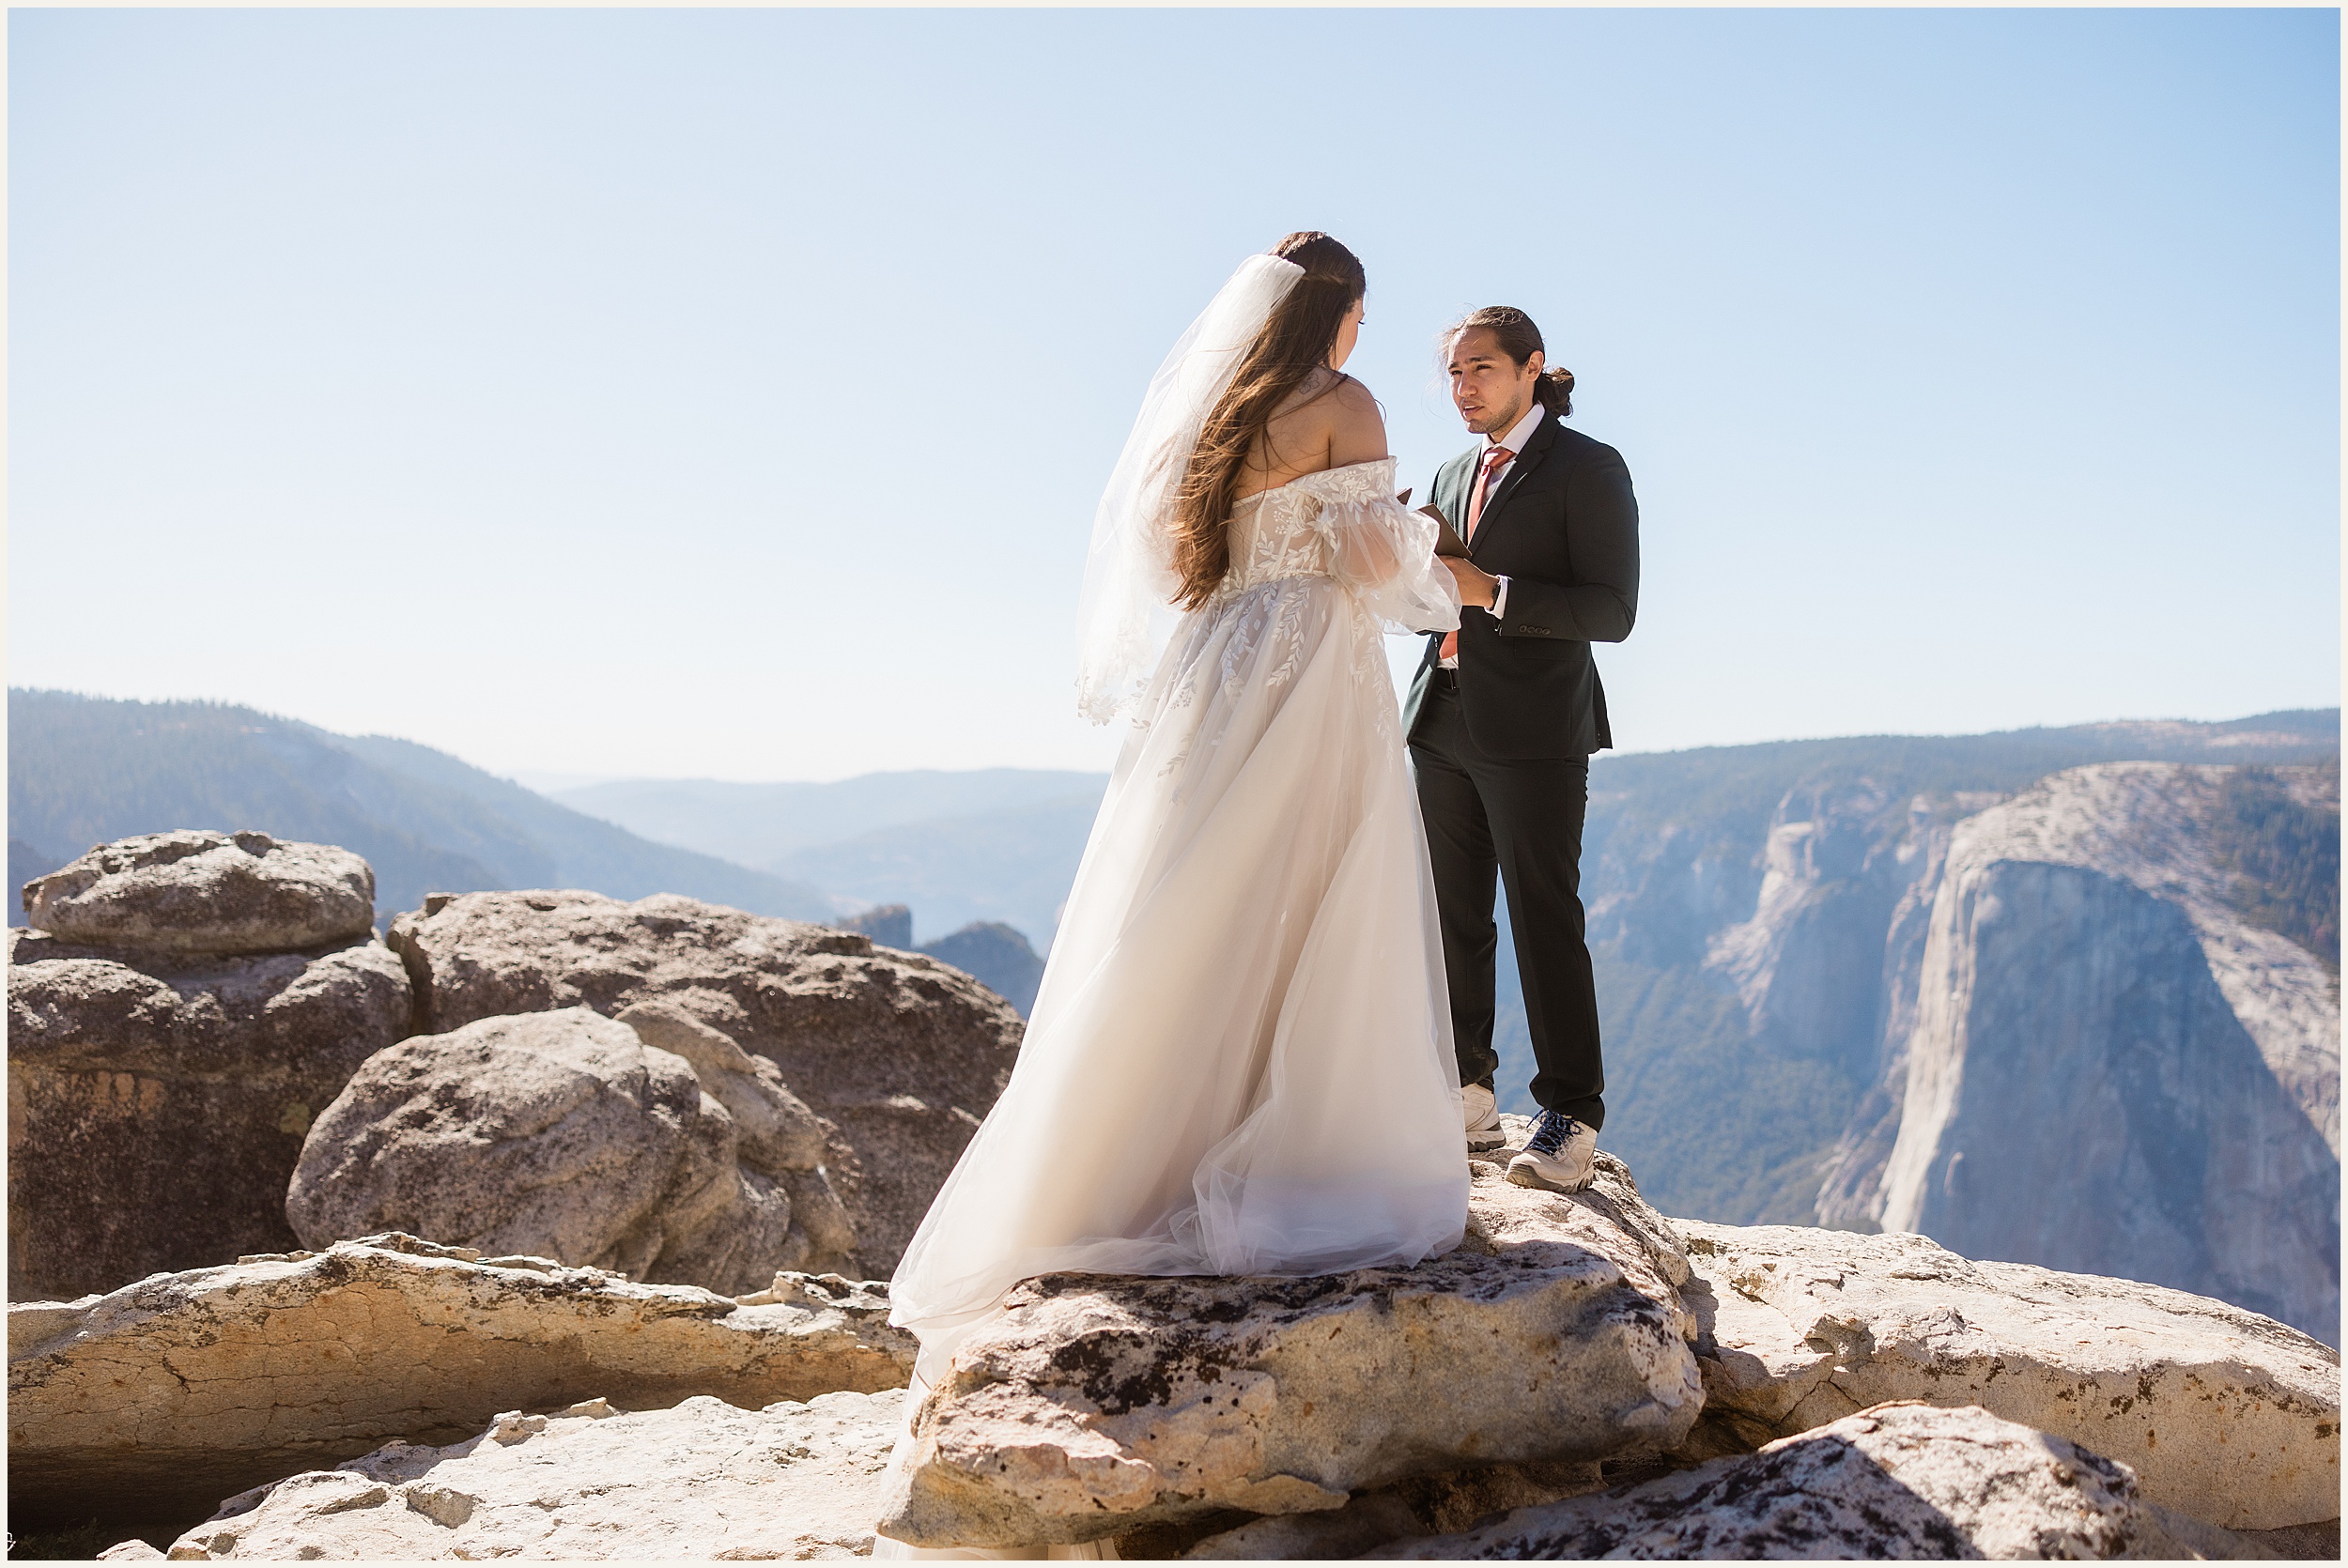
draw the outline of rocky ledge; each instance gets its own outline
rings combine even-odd
[[[1728,1227],[1676,1221],[1696,1274],[1687,1299],[1707,1328],[1701,1345],[1707,1410],[1691,1449],[1701,1457],[1815,1428],[1883,1401],[1919,1399],[1945,1407],[1974,1405],[2131,1466],[2151,1500],[2221,1527],[2263,1530],[2339,1516],[2340,1373],[2337,1352],[2288,1326],[2211,1299],[2128,1281],[1963,1258],[1917,1235],[1861,1235],[1795,1226]]]
[[[113,1498],[169,1493],[190,1506],[156,1543],[178,1557],[827,1556],[867,1552],[872,1527],[920,1545],[1019,1549],[1097,1542],[1128,1558],[1978,1555],[2292,1557],[2337,1555],[2339,1375],[2334,1352],[2271,1319],[2170,1290],[1960,1258],[1918,1237],[1668,1222],[1642,1201],[1627,1169],[1603,1156],[1597,1186],[1571,1196],[1516,1189],[1477,1162],[1466,1244],[1423,1266],[1304,1280],[1048,1277],[1026,1283],[912,1414],[907,1465],[888,1468],[912,1346],[887,1326],[881,1287],[792,1274],[745,1299],[390,1237],[148,1281],[108,1297],[11,1312],[11,1506],[84,1518]]]
[[[1468,1532],[1397,1544],[1365,1554],[1372,1558],[1445,1560],[1634,1558],[1653,1560],[1873,1559],[2185,1560],[2277,1557],[2279,1544],[2210,1528],[2145,1501],[2129,1468],[1976,1407],[1948,1408],[1895,1401],[1769,1445],[1753,1455],[1718,1461],[1598,1496],[1518,1510]]]
[[[1274,1515],[1339,1509],[1357,1491],[1468,1463],[1598,1460],[1633,1449],[1670,1450],[1688,1433],[1703,1403],[1691,1319],[1676,1289],[1689,1269],[1665,1223],[1642,1202],[1621,1163],[1603,1156],[1598,1187],[1571,1197],[1510,1186],[1493,1165],[1479,1165],[1465,1244],[1419,1267],[1294,1280],[1043,1277],[1015,1290],[1006,1315],[965,1344],[915,1418],[915,1448],[881,1526],[886,1534],[921,1546],[1005,1546],[1097,1540],[1147,1525],[1232,1511]]]
[[[490,1258],[394,1235],[150,1279],[99,1298],[10,1306],[8,1433],[10,1516],[18,1522],[88,1518],[139,1499],[151,1518],[207,1508],[232,1493],[362,1454],[394,1437],[426,1445],[468,1438],[502,1411],[558,1409],[599,1396],[641,1409],[710,1394],[744,1407],[904,1386],[913,1344],[888,1324],[880,1288],[829,1277],[780,1274],[770,1290],[734,1299],[692,1286],[639,1284],[610,1273],[526,1257]]]
[[[1514,1188],[1478,1161],[1466,1244],[1419,1268],[1302,1281],[1043,1278],[1020,1288],[1006,1317],[971,1340],[915,1415],[912,1466],[894,1480],[882,1530],[924,1547],[1113,1540],[1124,1556],[1333,1557],[1456,1530],[1463,1503],[1545,1507],[1651,1473],[1660,1491],[1593,1502],[1546,1535],[1453,1543],[1428,1555],[1583,1555],[1578,1543],[1647,1541],[1651,1522],[1719,1481],[1718,1498],[1794,1498],[1816,1466],[1838,1467],[1850,1520],[1825,1504],[1805,1555],[1995,1555],[2027,1538],[2057,1555],[2297,1555],[2294,1544],[2230,1534],[2320,1527],[2338,1516],[2340,1362],[2326,1345],[2262,1315],[2158,1286],[1960,1258],[1922,1237],[1668,1222],[1645,1206],[1620,1162],[1601,1155],[1598,1185],[1571,1197]],[[1975,1500],[1884,1526],[1848,1467],[1875,1444]],[[1627,1555],[1760,1555],[1783,1519],[1692,1522],[1677,1545]],[[1877,1425],[1843,1427],[1788,1458],[1784,1444],[1864,1411]],[[2101,1478],[2086,1493],[2063,1491],[2062,1474]],[[1909,1402],[1940,1411],[1884,1414]]]
[[[882,1476],[894,1440],[904,1394],[893,1391],[870,1394],[839,1392],[748,1410],[704,1395],[662,1411],[623,1412],[598,1398],[550,1416],[507,1412],[478,1436],[440,1448],[394,1443],[332,1471],[309,1472],[226,1500],[212,1519],[181,1536],[166,1554],[173,1560],[641,1558],[742,1560],[846,1558],[870,1554]]]

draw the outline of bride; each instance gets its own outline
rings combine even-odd
[[[1364,316],[1365,270],[1332,237],[1303,232],[1241,265],[1154,377],[1096,519],[1080,615],[1079,702],[1089,717],[1131,724],[1075,879],[1010,1084],[939,1192],[892,1279],[892,1318],[921,1343],[910,1408],[1017,1281],[1049,1272],[1305,1275],[1413,1263],[1455,1246],[1464,1233],[1469,1175],[1429,863],[1380,633],[1455,627],[1460,592],[1433,554],[1435,524],[1399,505],[1381,416],[1368,390],[1342,373]]]

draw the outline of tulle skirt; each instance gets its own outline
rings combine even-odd
[[[933,1350],[990,1312],[1012,1284],[1043,1272],[1308,1275],[1415,1261],[1455,1246],[1464,1229],[1468,1179],[1430,872],[1379,631],[1331,578],[1316,576],[1278,579],[1192,617],[1167,653],[1114,773],[1065,909],[1011,1083],[941,1190],[894,1275],[892,1316]]]
[[[1456,1246],[1464,1232],[1469,1179],[1430,872],[1378,624],[1333,578],[1278,578],[1190,615],[1167,651],[1114,772],[1062,917],[1012,1080],[935,1199],[892,1280],[892,1319],[919,1336],[921,1385],[935,1385],[957,1344],[994,1314],[1010,1285],[1044,1272],[1308,1275],[1416,1262]]]

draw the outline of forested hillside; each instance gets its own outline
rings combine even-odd
[[[711,856],[656,843],[558,804],[431,748],[384,737],[348,737],[245,708],[211,702],[139,703],[12,687],[8,694],[10,877],[16,886],[113,838],[178,828],[257,829],[280,838],[338,844],[364,855],[376,869],[378,919],[419,906],[425,892],[575,886],[629,899],[667,890],[765,914],[820,920],[839,913],[815,888]],[[23,918],[12,890],[11,919]]]

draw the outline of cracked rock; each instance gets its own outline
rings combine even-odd
[[[746,1406],[903,1386],[911,1372],[913,1341],[886,1323],[888,1298],[879,1284],[789,1276],[751,1306],[695,1287],[634,1284],[599,1270],[495,1267],[409,1237],[381,1237],[337,1245],[309,1259],[223,1267],[153,1278],[100,1298],[10,1307],[8,1419],[9,1500],[16,1525],[114,1514],[137,1498],[158,1516],[365,1453],[394,1437],[441,1444],[475,1434],[512,1412],[522,1428],[582,1400],[649,1408],[708,1393]]]
[[[320,951],[255,956],[143,952],[71,945],[43,931],[8,932],[9,1287],[12,1299],[69,1298],[112,1289],[153,1273],[216,1265],[242,1255],[290,1253],[300,1241],[285,1217],[286,1190],[312,1122],[367,1058],[407,1031],[410,987],[398,958],[371,939]]]
[[[2338,1353],[2293,1328],[2217,1300],[2135,1282],[1963,1258],[1914,1234],[1866,1235],[1794,1226],[1729,1227],[1676,1221],[1698,1277],[1687,1299],[1704,1327],[1699,1345],[1707,1405],[1693,1455],[1735,1451],[1820,1426],[1887,1399],[1980,1407],[2129,1465],[2148,1499],[2222,1528],[2259,1531],[2339,1518],[2340,1367]]]

